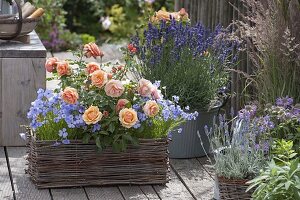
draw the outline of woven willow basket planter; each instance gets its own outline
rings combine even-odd
[[[218,177],[218,181],[219,193],[220,199],[225,200],[249,200],[253,198],[251,198],[252,192],[250,191],[246,193],[246,189],[248,188],[248,185],[245,183],[250,180],[244,179],[239,180],[227,179],[222,177]]]
[[[34,136],[29,136],[27,145],[28,155],[28,167],[27,172],[35,185],[39,188],[57,188],[62,187],[85,186],[124,185],[166,184],[169,180],[169,163],[167,149],[168,144],[167,139],[139,139],[140,143],[138,147],[129,146],[126,152],[114,153],[110,147],[99,153],[96,152],[96,145],[91,143],[85,145],[79,141],[71,141],[71,144],[65,145],[53,146],[54,141],[37,141]]]

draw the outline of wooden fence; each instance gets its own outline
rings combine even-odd
[[[240,19],[237,9],[243,12],[246,12],[246,8],[242,4],[241,0],[175,0],[175,11],[185,8],[189,14],[192,23],[200,22],[207,27],[213,29],[217,25],[221,25],[227,27],[234,20]],[[236,111],[241,107],[244,101],[243,93],[242,91],[245,85],[245,81],[241,75],[237,73],[232,73],[231,78],[231,96],[230,101],[227,105],[229,109],[232,108]],[[252,72],[250,61],[246,53],[242,53],[239,57],[239,65],[235,69],[241,71],[248,73]]]

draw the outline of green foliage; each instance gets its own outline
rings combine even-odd
[[[298,154],[294,152],[296,151],[294,150],[293,149],[293,141],[287,141],[283,139],[281,140],[277,140],[275,141],[273,146],[272,147],[272,153],[275,157],[274,160],[275,160],[277,164],[285,164],[283,163],[288,162],[292,159]]]
[[[40,121],[46,121],[48,122],[44,125],[38,128],[35,132],[36,135],[39,140],[55,140],[57,141],[61,139],[58,134],[60,130],[62,130],[64,127],[67,130],[69,138],[76,140],[77,139],[81,139],[83,136],[83,131],[79,129],[75,129],[69,128],[68,127],[65,121],[61,120],[57,122],[54,121],[55,115],[51,112],[50,112],[44,117],[40,117]]]
[[[40,7],[45,9],[45,13],[41,19],[41,21],[38,25],[36,29],[37,32],[42,40],[49,40],[49,36],[52,30],[53,25],[57,26],[59,32],[63,32],[64,26],[65,28],[65,24],[66,18],[65,20],[66,11],[62,9],[63,5],[65,4],[66,0],[31,0],[32,4],[36,7]]]
[[[170,65],[170,57],[165,54],[170,54],[166,48],[163,52],[162,58],[158,66],[150,69],[146,67],[141,69],[143,74],[147,79],[154,80],[161,80],[161,83],[166,86],[166,91],[165,96],[170,99],[175,92],[180,98],[180,104],[184,106],[189,105],[193,109],[207,110],[212,100],[214,100],[220,88],[224,86],[228,81],[228,72],[227,72],[220,68],[216,69],[212,75],[211,70],[211,66],[214,66],[218,64],[218,60],[215,56],[211,55],[199,57],[194,58],[193,54],[194,53],[187,49],[184,52],[183,50],[180,58],[180,62],[176,63],[176,65]]]
[[[300,199],[300,170],[299,157],[289,162],[284,162],[283,166],[276,164],[274,160],[271,161],[266,169],[262,171],[260,175],[247,183],[251,184],[247,190],[254,188],[256,188],[252,196],[256,200],[279,200],[283,199],[290,200]]]
[[[128,18],[128,14],[126,14],[124,8],[118,4],[114,4],[108,12],[109,18],[112,24],[110,25],[109,30],[117,39],[120,39],[125,37],[129,37],[135,30],[135,24],[139,23],[138,22],[138,18],[137,17],[130,20]],[[132,9],[131,11],[131,15],[139,16],[136,9]]]
[[[87,44],[92,42],[93,44],[96,40],[96,38],[95,37],[85,33],[86,34],[80,34],[81,42],[81,44]]]
[[[63,44],[61,46],[61,50],[74,50],[80,47],[80,45],[84,43],[85,44],[92,42],[95,42],[95,37],[88,34],[78,34],[69,30],[65,30],[60,34],[60,38],[63,42]]]
[[[96,37],[97,39],[99,36],[101,41],[106,41],[110,40],[115,41],[123,39],[127,39],[131,35],[135,33],[136,29],[146,23],[149,18],[150,14],[152,15],[154,11],[162,8],[162,7],[173,10],[174,6],[174,2],[171,0],[156,0],[153,4],[149,4],[143,1],[121,0],[112,0],[108,1],[100,0],[67,0],[66,4],[64,5],[64,9],[68,12],[67,17],[67,25],[69,29],[73,32],[82,33],[87,33]],[[108,16],[112,24],[107,31],[101,26],[101,19]]]
[[[271,119],[274,123],[275,125],[266,136],[271,137],[275,139],[279,139],[278,142],[281,139],[288,141],[291,141],[293,144],[293,149],[298,153],[300,153],[300,128],[299,117],[297,117],[297,114],[293,114],[294,110],[298,110],[298,105],[296,104],[295,106],[291,105],[290,106],[286,108],[279,106],[270,106],[269,103],[266,107],[265,112],[266,115],[271,117]],[[283,145],[285,144],[281,141],[282,142],[277,144],[279,145]]]

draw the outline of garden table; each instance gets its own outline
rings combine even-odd
[[[28,44],[12,41],[4,41],[0,40],[0,108],[0,146],[20,146],[26,143],[20,138],[19,133],[25,131],[19,126],[28,124],[26,115],[31,103],[36,97],[36,92],[38,88],[46,88],[46,79],[45,81],[46,74],[44,66],[46,55],[46,50],[35,32],[30,33],[30,40]]]

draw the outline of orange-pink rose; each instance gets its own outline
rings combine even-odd
[[[148,116],[151,117],[152,117],[156,116],[159,112],[159,107],[157,103],[155,102],[157,101],[148,100],[150,101],[147,101],[143,108],[144,113]]]
[[[91,75],[91,80],[92,84],[99,88],[101,88],[106,84],[108,80],[107,75],[107,73],[101,70],[98,70],[94,71]]]
[[[120,97],[123,93],[125,89],[121,81],[117,80],[110,80],[105,86],[105,91],[107,96],[114,97]]]
[[[58,62],[58,58],[54,57],[47,59],[45,65],[46,70],[49,72],[54,72],[52,71],[56,69],[56,65],[57,65],[56,63]]]
[[[87,74],[90,74],[97,70],[101,69],[100,68],[99,64],[95,62],[91,62],[86,65],[86,69],[85,70]]]
[[[76,89],[70,87],[66,87],[61,94],[62,99],[67,103],[71,104],[75,104],[77,101],[79,97],[79,96]]]
[[[158,22],[162,20],[166,21],[170,21],[170,16],[177,21],[188,21],[189,19],[188,13],[186,12],[184,8],[183,7],[180,11],[176,12],[169,12],[161,10],[160,10],[154,13],[156,14],[150,18],[150,21],[153,22]]]
[[[126,99],[119,99],[116,106],[116,112],[118,112],[122,109],[125,108],[126,104],[130,102]]]
[[[154,87],[150,81],[145,79],[141,79],[138,84],[138,92],[141,96],[146,97],[151,97],[151,95],[153,88]]]
[[[136,124],[138,120],[137,113],[134,109],[130,108],[123,108],[119,113],[119,121],[121,122],[122,126],[124,126],[126,128],[130,128]]]
[[[61,62],[57,62],[57,67],[56,65],[57,72],[59,76],[68,75],[72,74],[71,73],[71,67],[70,67],[68,62],[64,61],[59,61]]]
[[[92,124],[96,124],[98,122],[102,119],[103,115],[99,110],[100,109],[96,106],[91,106],[86,110],[85,111],[82,117],[86,124],[88,125]]]
[[[91,42],[92,43],[85,44],[84,47],[84,54],[87,58],[94,57],[94,58],[99,57],[103,57],[104,55],[103,53],[96,44]]]
[[[159,91],[156,87],[153,87],[151,93],[152,98],[156,100],[159,99],[163,98],[162,97],[162,93],[161,95],[160,89]]]

